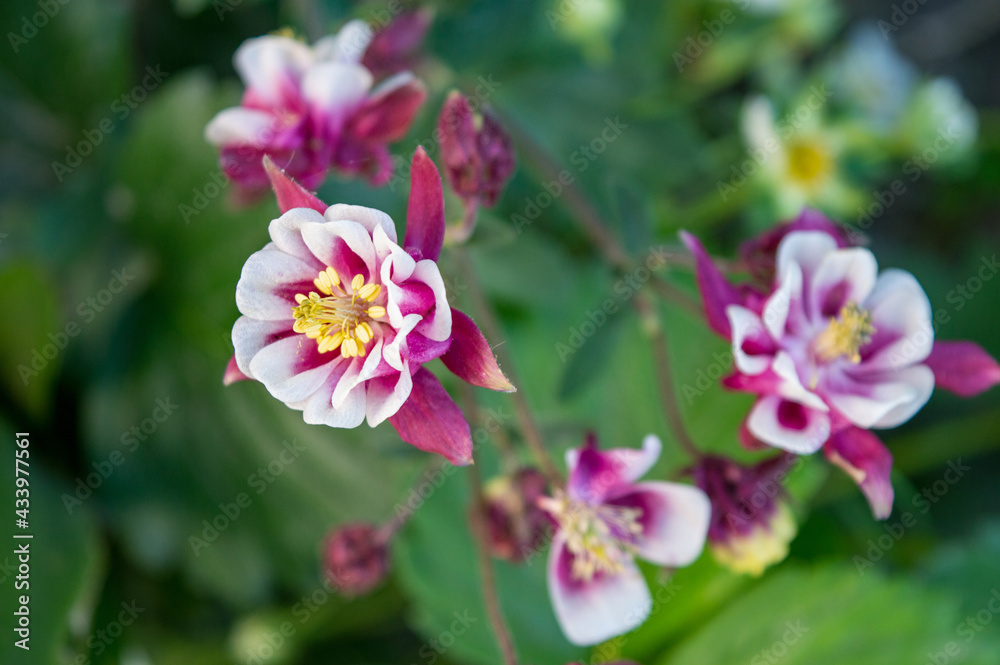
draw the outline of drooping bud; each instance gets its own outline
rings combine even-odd
[[[723,457],[707,456],[698,463],[693,472],[696,483],[708,496],[712,505],[712,515],[708,538],[713,555],[719,563],[738,573],[759,576],[767,567],[784,559],[788,553],[788,545],[797,532],[795,520],[786,500],[781,481],[795,461],[795,456],[786,454],[766,460],[753,466],[745,466]]]
[[[524,561],[527,556],[542,546],[545,535],[551,524],[546,514],[536,503],[544,495],[547,481],[541,472],[533,468],[524,468],[511,475],[497,477],[488,483],[484,490],[490,549],[493,556],[516,563]]]
[[[378,78],[413,69],[422,58],[421,50],[427,33],[433,19],[433,11],[426,9],[402,12],[385,25],[376,31],[363,57],[362,64]]]
[[[511,139],[496,117],[485,107],[476,112],[466,97],[456,91],[448,95],[438,120],[442,156],[448,181],[453,190],[466,203],[466,229],[470,234],[476,208],[480,204],[492,208],[514,170],[515,162]]]
[[[382,582],[388,571],[388,560],[385,540],[375,525],[364,523],[356,523],[342,526],[333,531],[327,538],[325,546],[325,569],[327,577],[337,588],[340,593],[347,596],[363,595],[372,591]]]

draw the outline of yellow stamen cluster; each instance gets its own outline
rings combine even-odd
[[[816,188],[825,181],[827,176],[833,169],[833,160],[826,148],[821,142],[814,140],[797,140],[789,144],[787,151],[787,174],[794,181],[805,187]]]
[[[564,492],[557,491],[554,497],[541,499],[540,505],[556,519],[565,538],[567,550],[573,555],[572,574],[574,578],[589,582],[597,573],[614,574],[621,573],[636,554],[636,542],[642,535],[642,527],[638,520],[642,514],[641,509],[607,505],[593,505],[569,498]]]
[[[846,356],[850,361],[856,364],[861,361],[860,348],[871,341],[872,335],[876,329],[872,324],[870,312],[861,308],[855,302],[850,302],[841,309],[838,317],[831,319],[829,325],[815,340],[814,349],[817,357],[828,362],[842,356]]]
[[[319,350],[322,354],[339,348],[343,357],[365,356],[367,343],[373,339],[375,334],[369,322],[386,316],[386,311],[383,306],[370,304],[381,295],[381,284],[366,283],[362,275],[355,275],[350,284],[350,294],[345,290],[337,273],[332,267],[328,267],[313,281],[318,291],[310,291],[307,295],[299,293],[295,297],[297,306],[292,309],[295,320],[292,330],[317,341]]]

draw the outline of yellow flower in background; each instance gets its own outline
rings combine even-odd
[[[805,207],[816,207],[834,212],[850,211],[859,197],[842,176],[841,163],[848,139],[833,126],[824,123],[823,108],[830,94],[823,86],[813,86],[803,102],[778,119],[771,101],[762,96],[749,99],[743,109],[741,121],[743,138],[755,166],[744,173],[772,202],[778,218],[790,218]]]

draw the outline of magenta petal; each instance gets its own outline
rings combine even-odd
[[[406,135],[416,114],[426,97],[426,90],[422,82],[407,75],[398,75],[409,80],[400,79],[401,85],[387,87],[382,91],[376,90],[374,95],[365,104],[351,119],[346,133],[355,139],[367,142],[384,143],[397,141]]]
[[[974,396],[1000,383],[1000,366],[994,358],[976,343],[968,341],[935,341],[932,351],[923,363],[933,371],[936,385],[964,397]]]
[[[423,7],[419,10],[402,12],[381,29],[376,32],[364,54],[362,62],[363,66],[377,76],[393,73],[411,68],[419,60],[421,48],[433,18],[433,11]]]
[[[239,369],[237,365],[235,355],[229,360],[229,361],[224,372],[223,380],[223,384],[227,386],[239,381],[250,380],[250,378]]]
[[[264,167],[270,180],[276,196],[280,212],[283,214],[292,208],[310,208],[322,214],[329,207],[321,201],[314,195],[295,181],[287,176],[281,169],[277,167],[269,157],[265,156],[263,160]]]
[[[471,318],[460,311],[452,308],[452,340],[450,348],[441,358],[446,367],[457,376],[472,385],[503,392],[515,392],[515,388],[504,375],[500,369],[488,342]]]
[[[475,197],[479,190],[479,183],[482,167],[481,159],[477,147],[477,135],[474,114],[465,96],[454,90],[448,96],[442,108],[438,121],[438,129],[440,133],[441,157],[447,178],[453,190],[461,196],[467,198]]]
[[[743,301],[737,288],[726,279],[714,264],[701,243],[696,237],[682,230],[680,236],[683,242],[695,257],[697,282],[702,298],[708,324],[713,330],[727,339],[731,338],[731,327],[726,312],[726,307],[732,304],[742,305]]]
[[[404,441],[422,450],[441,455],[454,465],[463,466],[473,462],[471,430],[461,411],[434,375],[425,368],[420,368],[413,376],[413,386],[409,397],[396,414],[388,419]]]
[[[407,213],[407,222],[404,245],[404,249],[417,259],[428,259],[436,261],[439,256],[443,242],[445,230],[445,222],[443,192],[440,174],[433,162],[422,147],[418,147],[412,161],[411,172],[411,189]]]
[[[781,384],[781,378],[776,375],[771,368],[758,375],[749,375],[736,371],[721,380],[721,384],[729,390],[753,393],[764,395],[777,393],[778,389]]]
[[[874,516],[878,519],[885,519],[891,514],[894,494],[890,479],[892,464],[892,455],[878,438],[868,430],[855,427],[847,427],[833,434],[824,447],[824,453],[830,461],[843,469],[858,484],[870,503]]]

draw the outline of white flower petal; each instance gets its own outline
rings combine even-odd
[[[913,275],[903,270],[891,269],[881,272],[873,291],[862,305],[871,312],[872,322],[878,335],[880,330],[884,333],[896,333],[901,337],[880,349],[861,364],[859,368],[877,370],[901,368],[919,363],[926,359],[933,347],[934,335],[931,306],[928,297]]]
[[[375,258],[375,251],[371,236],[360,224],[350,221],[326,222],[317,223],[311,222],[303,224],[300,231],[305,244],[318,260],[328,266],[334,267],[339,272],[343,288],[350,294],[350,282],[354,275],[343,272],[347,257],[343,248],[338,245],[341,240],[366,266],[368,273],[365,277],[366,281],[372,281],[378,274]]]
[[[779,245],[776,257],[777,270],[776,279],[776,284],[783,284],[793,264],[797,264],[802,273],[804,292],[811,292],[812,276],[824,258],[829,254],[837,250],[836,240],[827,233],[814,231],[796,231],[786,235]]]
[[[567,639],[573,644],[583,646],[596,644],[634,629],[643,623],[651,611],[652,598],[647,585],[636,565],[632,562],[618,575],[597,577],[590,582],[569,579],[565,564],[567,556],[564,537],[561,533],[557,533],[551,547],[548,566],[548,586],[556,617]]]
[[[273,396],[284,402],[297,402],[305,399],[318,390],[332,373],[339,358],[339,354],[329,354],[329,360],[321,365],[303,367],[303,361],[308,362],[314,354],[317,354],[315,341],[302,335],[296,334],[263,347],[251,360],[249,367],[254,378],[261,382]]]
[[[349,394],[356,390],[360,390],[363,394],[365,392],[359,377],[365,360],[356,356],[348,360],[348,364],[337,383],[331,397],[331,402],[334,408],[338,408],[342,406],[348,398]]]
[[[759,399],[751,411],[747,420],[748,429],[757,438],[772,446],[797,454],[804,455],[813,453],[820,449],[829,437],[831,429],[829,414],[790,401],[776,395],[769,395]]]
[[[897,426],[909,419],[926,403],[933,391],[934,383],[934,373],[925,365],[916,365],[897,370],[889,370],[880,375],[876,374],[867,375],[844,386],[837,392],[832,392],[827,396],[830,403],[853,423],[864,428],[888,428]]]
[[[772,363],[773,357],[769,355],[751,355],[745,352],[743,347],[746,339],[765,339],[768,335],[767,330],[760,318],[750,310],[738,305],[730,305],[726,309],[732,332],[732,350],[736,367],[741,372],[748,375],[758,375],[765,371]]]
[[[310,104],[313,110],[320,113],[319,118],[326,123],[333,132],[338,133],[344,121],[366,98],[373,82],[372,75],[364,68],[358,65],[330,62],[326,62],[310,68],[306,73],[303,80],[303,96]]]
[[[374,237],[377,229],[381,228],[388,240],[397,243],[396,228],[390,216],[379,210],[362,206],[343,204],[334,204],[325,210],[324,217],[330,222],[343,221],[350,221],[358,223],[363,227]]]
[[[307,223],[324,223],[324,216],[312,209],[306,208],[293,208],[271,222],[268,228],[269,234],[274,244],[279,250],[292,255],[309,263],[317,263],[317,273],[325,267],[308,248],[302,237],[302,226]]]
[[[762,319],[770,334],[775,340],[780,340],[784,335],[792,301],[801,298],[802,288],[802,273],[800,268],[797,264],[791,263],[786,271],[780,286],[767,300],[762,313]]]
[[[312,282],[316,275],[314,267],[276,248],[274,244],[268,244],[265,248],[251,255],[244,266],[236,289],[236,302],[239,310],[242,314],[263,320],[293,320],[294,293],[287,294],[282,291],[305,282]]]
[[[418,261],[409,280],[423,283],[432,289],[435,300],[435,307],[430,316],[425,316],[416,328],[417,332],[434,341],[444,341],[450,338],[452,327],[451,309],[447,300],[446,288],[436,262],[428,259]]]
[[[250,370],[250,363],[254,356],[262,349],[275,341],[278,336],[291,330],[291,323],[285,320],[273,321],[264,321],[245,316],[241,316],[234,325],[232,333],[232,339],[234,347],[234,354],[238,368],[251,379],[255,379]]]
[[[404,402],[409,398],[413,384],[409,368],[405,368],[398,375],[397,381],[392,385],[385,381],[393,375],[372,380],[367,383],[367,419],[370,426],[375,427],[399,411]]]
[[[393,340],[384,346],[383,357],[388,365],[402,372],[404,368],[404,363],[402,357],[402,348],[405,346],[408,335],[420,322],[422,317],[417,314],[410,314],[403,318],[400,327],[396,329],[396,334]]]
[[[308,398],[302,401],[288,404],[291,408],[303,411],[303,420],[308,424],[325,425],[338,428],[353,428],[358,426],[364,421],[366,410],[366,395],[363,389],[351,390],[337,407],[332,406],[332,395],[336,382],[330,380]]]
[[[374,33],[372,28],[365,22],[361,20],[353,20],[344,25],[337,35],[323,38],[317,41],[314,46],[317,58],[322,61],[335,61],[349,63],[356,63],[360,62],[369,45]]]
[[[689,565],[699,557],[704,548],[711,515],[711,504],[705,493],[696,487],[671,482],[645,482],[634,485],[626,495],[607,500],[608,504],[640,507],[644,512],[640,519],[645,527],[643,538],[637,543],[638,557],[663,566],[677,567]]]
[[[633,483],[647,473],[656,463],[662,451],[662,442],[656,435],[650,434],[643,438],[642,449],[626,448],[618,448],[599,450],[599,454],[609,462],[610,468],[614,470],[621,482],[626,483]],[[569,448],[565,454],[566,467],[572,472],[578,466],[580,448]]]
[[[815,323],[838,315],[841,307],[849,302],[862,303],[871,293],[876,283],[878,271],[875,257],[869,250],[862,248],[847,248],[835,251],[827,255],[816,270],[811,286],[810,303],[812,319]],[[826,301],[832,295],[836,295],[837,302],[830,307]]]
[[[781,396],[814,409],[825,412],[830,409],[819,395],[806,388],[801,382],[794,361],[789,353],[785,351],[781,351],[776,354],[771,370],[783,380],[778,388],[778,392]]]
[[[745,140],[748,146],[753,149],[760,149],[769,152],[783,145],[775,126],[774,110],[770,101],[764,96],[756,96],[748,100],[744,105],[741,115],[741,129]]]
[[[219,112],[208,124],[205,130],[205,139],[214,146],[241,145],[257,147],[265,147],[264,138],[271,135],[274,119],[272,115],[264,111],[242,107],[232,107]]]
[[[312,49],[298,40],[274,35],[268,35],[247,40],[237,50],[234,56],[234,64],[237,71],[247,86],[259,100],[275,105],[281,104],[287,94],[298,86],[304,72],[312,65],[314,58]]]

